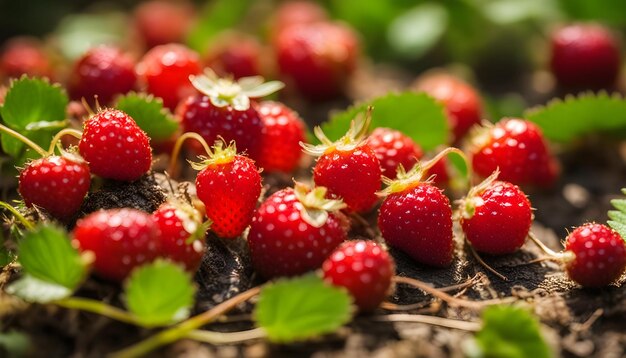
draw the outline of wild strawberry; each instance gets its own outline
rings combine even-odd
[[[65,153],[61,156],[51,156],[37,159],[29,163],[19,176],[19,191],[27,207],[35,205],[44,209],[54,217],[63,221],[70,219],[80,208],[84,198],[89,190],[91,181],[89,168],[86,162],[76,155]]]
[[[382,247],[371,241],[347,241],[340,245],[324,262],[322,266],[324,279],[333,285],[345,287],[352,296],[359,310],[365,312],[372,311],[377,308],[390,292],[392,285],[392,278],[395,273],[395,264],[392,258]]]
[[[86,53],[75,63],[68,86],[71,97],[78,100],[84,98],[91,103],[94,103],[94,96],[98,95],[98,102],[104,104],[109,104],[115,95],[126,93],[134,89],[136,83],[135,66],[134,60],[128,55],[124,53],[118,48],[110,46],[100,46],[91,49]]]
[[[202,158],[202,162],[193,164],[194,169],[199,170],[196,180],[196,189],[198,197],[205,205],[207,217],[212,221],[211,230],[223,238],[235,238],[240,235],[250,223],[261,191],[261,177],[251,158],[236,154],[236,148],[234,142],[226,148],[222,148],[223,143],[218,140],[212,153],[208,153],[209,158]]]
[[[262,71],[261,64],[262,54],[263,50],[261,45],[255,38],[246,36],[239,34],[229,34],[224,36],[213,45],[207,60],[207,65],[219,75],[223,77],[231,76],[236,79],[253,76],[261,75]]]
[[[342,242],[347,239],[347,232],[343,221],[347,220],[342,214],[337,211],[346,206],[340,201],[325,199],[326,189],[322,187],[318,187],[310,191],[303,184],[296,184],[295,188],[286,188],[275,193],[264,201],[257,211],[253,219],[248,236],[248,243],[253,264],[257,272],[267,279],[279,276],[295,276],[319,268],[327,256]]]
[[[592,89],[609,88],[613,86],[618,78],[621,64],[619,42],[609,30],[600,24],[573,24],[556,30],[551,37],[552,53],[550,63],[551,69],[559,84],[565,87],[576,89]]]
[[[382,174],[393,180],[396,176],[396,170],[399,164],[406,168],[412,168],[415,163],[422,157],[423,153],[420,146],[414,142],[411,138],[405,135],[401,132],[393,129],[380,127],[374,130],[367,139],[367,143],[374,151],[380,163]]]
[[[202,224],[202,218],[200,213],[190,205],[182,202],[165,202],[151,215],[159,230],[159,238],[161,250],[161,256],[168,258],[173,261],[182,264],[188,272],[195,273],[199,267],[206,248],[204,240],[206,226]]]
[[[343,87],[356,68],[359,46],[357,38],[351,29],[336,23],[319,22],[317,23],[291,26],[279,33],[275,44],[279,69],[289,86],[293,83],[299,92],[312,100],[322,100],[335,97],[343,92]]]
[[[380,164],[373,149],[369,147],[363,139],[370,122],[370,113],[365,118],[361,117],[351,123],[349,131],[340,139],[334,143],[327,138],[319,126],[314,129],[315,133],[322,145],[301,144],[306,152],[319,157],[313,170],[315,185],[328,187],[328,193],[333,197],[341,198],[350,210],[356,212],[365,212],[371,209],[378,200],[376,193],[382,185],[381,176],[382,176]]]
[[[486,178],[498,168],[500,172],[499,179],[519,185],[530,185],[544,187],[550,187],[557,178],[559,170],[556,160],[551,154],[540,129],[534,123],[521,119],[504,119],[490,128],[485,128],[472,139],[472,147],[470,151],[472,155],[472,167],[476,174]]]
[[[473,126],[480,123],[482,114],[482,107],[480,97],[475,89],[460,79],[451,75],[438,72],[425,75],[419,78],[413,86],[416,90],[425,92],[443,104],[448,114],[448,119],[453,135],[453,142],[457,142],[461,140]]]
[[[498,173],[496,172],[482,183],[470,190],[467,197],[462,200],[459,209],[461,213],[461,225],[467,239],[476,250],[487,254],[498,255],[511,253],[516,251],[524,244],[530,229],[532,218],[532,211],[530,203],[525,194],[516,186],[510,183],[496,180]]]
[[[283,87],[282,83],[275,81],[264,83],[261,77],[246,77],[235,82],[227,79],[218,78],[212,71],[207,70],[205,76],[195,76],[190,79],[196,89],[202,93],[188,97],[178,108],[177,113],[180,118],[184,132],[194,132],[199,134],[209,143],[213,143],[220,137],[227,142],[235,141],[239,149],[255,160],[260,156],[263,123],[256,109],[250,104],[250,98],[259,98],[274,92]]]
[[[132,181],[136,180],[149,171],[151,167],[152,155],[148,137],[139,127],[131,117],[122,111],[111,109],[104,109],[91,117],[85,122],[82,137],[79,143],[79,152],[88,163],[92,173],[101,177],[111,179],[123,181]]]
[[[577,228],[568,235],[565,244],[565,255],[565,268],[570,279],[585,287],[599,287],[608,285],[619,279],[626,269],[626,244],[623,238],[615,231],[604,225],[595,223],[587,223]]]
[[[298,1],[290,1],[281,3],[275,10],[271,25],[272,38],[275,39],[279,33],[288,28],[295,25],[310,24],[320,22],[326,22],[328,19],[328,15],[324,8],[316,2],[310,1],[296,0]]]
[[[100,277],[121,282],[136,267],[153,260],[158,256],[160,252],[157,227],[149,214],[133,209],[124,208],[97,211],[79,220],[73,232],[73,238],[80,251],[91,251],[95,254],[94,270]]]
[[[146,53],[136,68],[137,74],[144,84],[147,92],[163,99],[164,106],[172,110],[177,106],[180,100],[196,92],[189,82],[189,76],[197,74],[201,72],[200,56],[195,52],[185,46],[177,44],[168,44],[155,47]]]
[[[454,248],[452,226],[452,212],[448,198],[444,195],[440,189],[423,180],[426,168],[418,164],[412,170],[407,173],[400,167],[395,181],[385,179],[388,186],[382,193],[386,196],[379,210],[378,225],[384,239],[390,246],[397,247],[418,262],[429,265],[441,267],[448,266],[452,261]]]
[[[23,38],[19,37],[11,40],[7,43],[0,59],[0,73],[9,78],[18,78],[23,75],[27,75],[33,77],[38,76],[47,77],[51,77],[52,73],[52,69],[49,58],[38,41],[28,38]]]
[[[146,45],[149,48],[170,43],[179,43],[183,42],[194,20],[194,10],[192,5],[184,1],[178,1],[174,2],[170,1],[153,0],[144,2],[137,6],[134,12],[134,20],[135,28]]]
[[[268,101],[262,101],[256,108],[263,123],[261,151],[258,161],[258,166],[267,172],[280,171],[287,173],[292,172],[297,166],[302,155],[300,143],[305,141],[305,125],[298,114],[283,104],[278,102]]]

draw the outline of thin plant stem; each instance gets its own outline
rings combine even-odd
[[[96,300],[77,297],[71,297],[59,300],[53,302],[55,305],[71,309],[75,309],[98,314],[118,321],[135,325],[141,325],[133,315],[128,312]]]
[[[435,316],[407,314],[390,314],[392,315],[376,316],[372,317],[374,321],[385,322],[410,322],[421,323],[454,329],[472,332],[478,332],[481,328],[481,324],[477,322],[472,322],[449,319]]]
[[[29,230],[33,230],[34,228],[34,224],[24,217],[19,211],[9,204],[5,202],[0,201],[0,207],[4,208],[12,213],[14,217],[16,217],[22,224],[25,228]]]
[[[179,137],[175,143],[174,147],[171,154],[169,166],[167,171],[171,174],[175,172],[177,160],[183,143],[188,139],[195,139],[201,144],[207,155],[211,154],[211,150],[205,139],[197,133],[193,132],[186,132]]]
[[[254,328],[256,329],[234,332],[218,332],[202,330],[194,330],[189,332],[186,336],[187,338],[214,345],[243,343],[247,341],[261,339],[267,337],[266,332],[260,328]]]
[[[556,252],[548,247],[535,236],[533,232],[529,232],[528,237],[535,245],[545,253],[550,256],[559,259],[557,258],[562,258],[564,255],[561,253]]]
[[[69,128],[65,128],[57,133],[53,138],[51,142],[48,150],[47,155],[53,155],[56,144],[60,141],[62,137],[66,135],[70,135],[80,140],[82,136],[82,132],[78,131],[79,130]]]
[[[110,355],[111,358],[130,358],[142,356],[160,347],[184,338],[191,332],[213,321],[220,316],[235,308],[239,304],[248,300],[257,295],[260,291],[260,287],[257,286],[234,297],[222,303],[207,311],[182,322],[171,328],[162,331],[136,344]]]
[[[469,248],[472,255],[479,263],[482,266],[497,276],[504,281],[508,281],[508,278],[493,268],[483,260],[471,244],[468,243]]]
[[[14,130],[6,126],[0,124],[0,131],[4,132],[14,138],[19,140],[34,150],[43,157],[47,156],[47,152],[40,146],[25,136]]]

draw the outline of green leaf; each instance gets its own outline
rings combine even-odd
[[[140,94],[131,92],[119,98],[115,107],[131,116],[143,131],[155,142],[163,141],[169,139],[178,129],[178,123],[173,117],[169,110],[164,108],[162,100],[151,95]]]
[[[626,199],[612,199],[611,204],[618,210],[612,210],[608,212],[608,215],[611,220],[607,222],[614,230],[618,232],[621,237],[626,241]],[[622,189],[622,193],[626,195],[626,188]]]
[[[258,301],[254,315],[257,325],[265,330],[270,340],[274,342],[289,342],[307,339],[335,331],[344,324],[350,321],[352,315],[351,298],[345,290],[326,284],[322,279],[315,275],[309,275],[298,278],[280,280],[263,288]]]
[[[332,140],[336,140],[345,134],[356,115],[365,112],[368,106],[373,106],[372,117],[372,129],[376,127],[388,127],[401,131],[419,144],[427,152],[447,142],[449,133],[445,111],[443,106],[433,98],[424,93],[405,92],[400,94],[390,94],[352,107],[331,117],[330,121],[322,124],[322,128],[327,136]]]
[[[25,357],[28,351],[31,346],[31,342],[28,336],[23,333],[15,331],[9,331],[4,333],[0,333],[0,356],[10,358],[14,358]],[[6,352],[6,355],[1,353]]]
[[[618,94],[608,95],[605,91],[598,94],[586,93],[576,96],[567,96],[564,101],[557,99],[552,101],[546,106],[533,109],[526,112],[526,118],[538,124],[541,128],[545,136],[551,140],[561,142],[567,142],[584,135],[596,132],[613,132],[626,128],[626,101]]]
[[[447,28],[447,14],[446,10],[442,5],[435,3],[425,3],[419,5],[400,15],[390,24],[387,32],[387,36],[389,44],[394,51],[403,56],[410,59],[420,57],[438,43]]]
[[[30,78],[25,76],[12,82],[6,96],[4,104],[0,110],[3,122],[9,127],[24,135],[46,149],[54,134],[66,126],[65,118],[68,98],[64,90],[57,84],[50,84],[46,79]],[[2,149],[8,154],[15,158],[20,157],[25,145],[20,141],[2,132],[1,140],[2,144]]]
[[[473,351],[466,352],[468,356],[473,357],[522,358],[528,357],[539,358],[548,358],[552,356],[550,349],[541,335],[539,322],[526,309],[510,306],[492,306],[485,309],[482,316],[483,320],[483,328],[475,335],[475,343]]]
[[[92,47],[102,44],[121,44],[128,40],[129,19],[125,13],[101,9],[96,13],[88,13],[72,14],[64,17],[60,23],[54,34],[55,42],[65,58],[74,60],[81,56]]]
[[[216,0],[207,3],[201,13],[200,17],[195,26],[190,32],[187,38],[187,44],[193,49],[201,53],[205,53],[211,41],[222,31],[233,27],[240,22],[252,3],[252,0]]]
[[[158,260],[152,263],[143,266],[133,271],[126,284],[126,303],[129,310],[144,326],[149,327],[166,325],[177,322],[188,317],[194,297],[195,289],[191,281],[190,275],[180,266],[168,261]]]
[[[587,0],[559,0],[559,5],[570,18],[582,20],[593,20],[618,26],[622,26],[626,25],[626,2],[619,0],[595,0],[591,1]]]
[[[10,284],[7,288],[7,292],[17,296],[28,302],[46,303],[62,299],[71,296],[74,290],[68,288],[59,284],[39,279],[27,274],[26,274],[18,280]]]

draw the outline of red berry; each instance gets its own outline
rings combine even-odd
[[[70,154],[66,154],[62,156],[53,156],[41,158],[30,162],[20,174],[19,181],[19,191],[24,200],[25,204],[29,207],[36,205],[46,210],[54,217],[64,221],[70,219],[79,209],[90,187],[90,172],[87,163],[78,157]]]
[[[0,59],[0,72],[9,78],[18,78],[23,75],[27,75],[33,77],[37,76],[48,77],[52,76],[52,70],[49,58],[42,48],[42,46],[36,40],[28,38],[16,38],[11,40],[7,43]]]
[[[480,96],[474,88],[460,79],[448,74],[442,73],[431,73],[417,80],[415,87],[417,90],[425,92],[443,104],[448,114],[448,119],[453,135],[453,142],[457,142],[462,139],[473,126],[480,123],[482,114],[482,108]]]
[[[295,1],[282,2],[275,11],[272,23],[272,37],[275,39],[279,33],[288,28],[295,25],[310,24],[320,22],[326,22],[328,19],[328,15],[322,6],[312,1],[306,1],[299,0]]]
[[[224,36],[218,43],[214,45],[208,56],[207,65],[220,76],[231,76],[237,79],[245,77],[261,75],[261,60],[263,50],[260,43],[256,39],[237,34]]]
[[[256,108],[263,123],[261,151],[258,161],[258,165],[266,172],[281,171],[286,173],[290,173],[297,167],[302,154],[300,143],[305,141],[305,125],[298,114],[280,102],[264,101],[259,104]]]
[[[598,24],[574,24],[559,29],[553,33],[551,39],[552,54],[550,66],[559,84],[566,87],[584,89],[596,89],[612,87],[617,82],[621,64],[619,42],[607,28]]]
[[[420,180],[425,175],[417,168],[407,173],[399,173],[397,181],[388,182],[389,186],[384,192],[386,196],[379,210],[378,223],[382,236],[389,245],[398,248],[420,263],[441,267],[448,266],[452,261],[454,248],[452,226],[452,212],[448,198],[442,193],[441,189]]]
[[[444,157],[432,165],[432,167],[428,170],[426,177],[432,177],[433,184],[441,188],[447,187],[450,181],[450,177],[448,173],[448,160]]]
[[[134,16],[134,21],[136,29],[148,48],[175,42],[183,42],[193,22],[193,7],[189,4],[183,1],[174,2],[170,1],[152,0],[141,4],[135,9]]]
[[[494,181],[495,176],[471,190],[467,198],[463,201],[460,207],[461,213],[461,224],[466,237],[471,244],[477,251],[495,255],[512,253],[519,249],[524,243],[529,232],[532,219],[532,211],[530,203],[525,194],[516,186],[508,182]]]
[[[201,72],[200,56],[197,53],[182,45],[176,44],[168,44],[155,47],[146,53],[137,67],[137,73],[139,77],[145,85],[147,92],[163,99],[164,106],[172,110],[178,105],[179,101],[195,92],[189,80],[189,75],[195,75]]]
[[[207,217],[212,221],[211,228],[220,238],[237,238],[251,222],[255,207],[261,192],[261,177],[251,158],[236,154],[234,144],[224,149],[219,141],[214,148],[214,152],[210,154],[208,159],[193,167],[200,170],[196,179],[196,189],[198,197],[205,205]]]
[[[374,130],[367,139],[367,143],[374,151],[380,163],[382,174],[389,178],[396,179],[396,169],[400,164],[406,169],[412,168],[418,160],[422,157],[423,153],[419,145],[414,142],[411,138],[396,130],[381,127]]]
[[[319,268],[327,256],[342,242],[348,238],[343,215],[336,211],[343,207],[341,201],[331,201],[324,199],[326,192],[325,188],[317,188],[310,192],[298,184],[295,189],[289,188],[278,191],[264,201],[257,211],[253,219],[248,236],[248,243],[253,264],[257,272],[267,279],[279,276],[295,276]]]
[[[100,46],[91,49],[86,53],[75,63],[68,87],[71,97],[78,100],[84,98],[88,101],[93,103],[95,94],[98,96],[98,102],[102,104],[106,104],[110,103],[115,95],[124,94],[134,89],[136,81],[135,68],[134,60],[128,55],[124,53],[118,48],[110,46]]]
[[[199,267],[206,247],[204,242],[205,228],[202,224],[200,213],[191,206],[187,204],[165,202],[151,215],[159,230],[159,238],[161,250],[161,256],[168,258],[173,261],[182,264],[188,272],[195,273]],[[194,237],[191,242],[190,237]]]
[[[105,109],[92,116],[85,122],[84,129],[79,145],[79,152],[88,163],[92,173],[104,178],[125,181],[132,181],[136,180],[149,171],[151,167],[152,155],[148,137],[139,127],[131,117],[122,111],[111,109]]]
[[[157,227],[149,214],[134,209],[125,208],[121,209],[101,210],[80,219],[77,223],[72,236],[81,252],[90,251],[95,255],[95,261],[93,265],[95,272],[103,278],[120,281],[127,277],[134,268],[154,260],[160,253]]]
[[[342,25],[334,23],[319,22],[317,23],[291,26],[279,33],[275,44],[279,69],[288,84],[293,83],[300,93],[311,99],[320,100],[332,98],[342,93],[346,82],[355,69],[359,50],[358,40],[352,30]]]
[[[387,296],[392,286],[392,278],[395,273],[395,263],[388,253],[373,241],[345,241],[325,260],[322,266],[324,279],[334,285],[344,287],[350,292],[359,310],[366,312],[375,310]]]
[[[519,119],[506,119],[499,122],[493,127],[485,130],[484,134],[477,135],[473,140],[472,157],[472,167],[477,174],[486,178],[498,168],[500,172],[499,179],[519,185],[531,185],[543,187],[550,187],[557,178],[559,170],[556,160],[551,154],[540,129],[531,122]]]
[[[263,123],[257,111],[251,103],[250,98],[263,97],[283,87],[282,83],[275,81],[265,83],[257,77],[248,77],[235,82],[231,80],[219,78],[212,71],[208,70],[205,75],[192,77],[192,83],[201,94],[188,97],[178,108],[177,114],[180,119],[184,132],[194,132],[200,134],[206,142],[212,144],[220,138],[227,142],[235,141],[239,150],[255,160],[259,157],[262,139]],[[196,146],[191,148],[200,153],[200,148]]]
[[[602,224],[588,223],[577,228],[566,237],[565,250],[573,254],[573,258],[566,261],[566,272],[572,280],[585,287],[597,287],[606,286],[618,280],[626,269],[626,244],[623,238],[615,231]]]

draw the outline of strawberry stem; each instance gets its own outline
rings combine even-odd
[[[34,228],[34,224],[24,217],[19,211],[9,204],[5,202],[1,201],[0,202],[0,207],[4,208],[12,213],[14,217],[18,219],[26,229],[31,230],[35,229]]]
[[[478,322],[470,322],[450,319],[434,316],[409,314],[390,314],[392,315],[377,316],[373,317],[373,320],[381,322],[410,322],[421,323],[465,331],[476,332],[481,329],[481,324]]]
[[[173,327],[162,331],[134,345],[112,354],[110,358],[131,358],[143,356],[157,348],[184,338],[191,332],[215,320],[222,315],[233,309],[239,304],[245,302],[258,294],[261,288],[257,286],[234,297],[228,300],[223,302],[211,309],[180,323]]]
[[[528,237],[539,249],[549,256],[557,260],[566,260],[572,255],[570,255],[566,253],[559,253],[554,251],[548,247],[535,236],[533,232],[529,232]]]
[[[78,131],[79,130],[69,128],[65,128],[57,133],[53,138],[50,144],[47,154],[47,156],[51,155],[55,152],[54,151],[56,144],[60,141],[62,137],[66,135],[70,135],[80,140],[82,136],[82,132]]]
[[[141,323],[138,322],[133,315],[125,311],[96,300],[77,297],[70,297],[53,302],[55,305],[71,309],[74,309],[94,313],[125,323],[141,326]]]
[[[193,132],[186,132],[179,137],[175,143],[174,147],[172,151],[170,159],[170,163],[168,167],[168,172],[171,176],[176,171],[176,167],[181,148],[183,143],[188,139],[194,139],[200,143],[208,156],[212,153],[212,152],[209,146],[206,141],[202,136],[197,133]]]
[[[482,266],[497,276],[504,281],[508,281],[508,278],[497,271],[488,264],[482,259],[478,253],[470,243],[466,241],[469,247],[469,249],[472,255],[479,263]]]
[[[44,149],[25,136],[14,130],[10,128],[0,124],[0,131],[5,133],[27,145],[38,153],[43,157],[47,156],[48,154]]]
[[[193,330],[186,335],[186,338],[192,339],[196,341],[207,343],[214,345],[242,343],[247,341],[261,339],[267,337],[265,331],[259,328],[249,330],[234,332],[218,332],[203,330]]]

